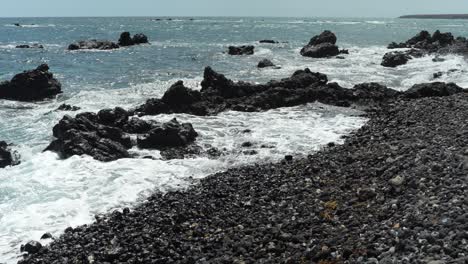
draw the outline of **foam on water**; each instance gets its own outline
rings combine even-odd
[[[198,117],[187,115],[164,115],[146,118],[165,121],[176,116],[180,121],[191,122],[200,135],[196,142],[205,148],[214,147],[226,150],[226,155],[217,160],[201,158],[168,161],[140,159],[124,159],[107,163],[98,162],[87,156],[80,157],[75,156],[66,160],[59,160],[56,154],[49,152],[41,152],[49,142],[52,125],[60,118],[60,114],[50,111],[51,106],[30,104],[25,110],[10,109],[11,112],[25,111],[32,115],[29,120],[33,125],[24,128],[25,134],[12,137],[17,142],[24,142],[15,147],[22,156],[22,162],[19,166],[10,167],[0,171],[0,246],[1,250],[0,261],[14,262],[20,244],[30,239],[39,239],[44,232],[51,232],[57,235],[68,226],[74,226],[91,222],[95,214],[106,212],[110,209],[131,204],[142,199],[155,189],[163,191],[187,187],[191,178],[201,178],[210,174],[236,165],[277,160],[288,154],[306,154],[318,149],[321,145],[332,141],[339,142],[341,136],[358,128],[367,120],[358,116],[360,112],[347,109],[316,104],[273,110],[261,113],[226,112],[214,117]],[[258,151],[257,155],[243,154],[241,144],[248,141],[255,145],[247,149]],[[158,151],[145,150],[140,153],[158,156]],[[251,133],[241,133],[246,129],[250,129]],[[33,140],[30,135],[37,135]]]

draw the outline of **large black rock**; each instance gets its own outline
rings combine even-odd
[[[177,121],[173,121],[166,123],[149,122],[134,117],[130,119],[130,114],[124,109],[118,107],[113,109],[106,109],[102,110],[97,113],[81,113],[73,117],[65,115],[53,129],[53,134],[56,139],[45,150],[57,152],[61,158],[68,158],[74,155],[88,155],[93,157],[94,159],[107,162],[123,158],[127,158],[131,157],[127,150],[135,144],[130,138],[130,134],[144,134],[137,142],[166,142],[166,145],[162,144],[156,145],[141,143],[137,143],[141,147],[145,147],[158,148],[158,146],[165,147],[184,147],[186,143],[192,142],[196,136],[196,132],[192,128],[191,123],[183,124],[177,127]],[[157,133],[162,127],[166,129],[161,135]],[[195,133],[195,137],[187,132]],[[186,137],[186,141],[182,140]]]
[[[333,56],[340,54],[339,48],[335,45],[337,40],[336,35],[330,31],[326,30],[319,35],[314,36],[309,42],[308,44],[301,49],[300,54],[303,56],[315,58],[323,58]]]
[[[248,46],[229,46],[228,49],[228,54],[231,55],[253,55],[255,47],[250,45]]]
[[[20,163],[19,159],[19,155],[9,147],[9,145],[4,141],[0,141],[0,168],[4,168],[4,167],[17,165]]]
[[[434,97],[449,96],[458,93],[464,92],[464,89],[453,83],[435,82],[431,83],[427,83],[417,84],[413,86],[408,90],[404,92],[405,97],[410,98]]]
[[[449,32],[445,33],[441,33],[438,29],[432,35],[426,30],[420,32],[416,35],[405,42],[399,43],[393,42],[387,46],[389,49],[398,48],[414,48],[422,50],[428,53],[436,52],[447,53],[453,53],[466,54],[468,51],[468,43],[465,38],[459,37],[455,39],[453,35]]]
[[[49,68],[47,64],[43,64],[33,70],[25,71],[22,73],[16,75],[9,81],[0,83],[0,99],[5,99],[23,101],[35,101],[50,98],[62,92],[61,89],[61,85],[59,81],[53,77],[53,74],[49,72]]]
[[[68,50],[88,50],[92,49],[103,50],[107,50],[118,49],[119,45],[113,42],[104,40],[98,40],[92,39],[94,40],[87,40],[79,41],[75,43],[73,43],[68,46]]]
[[[353,89],[344,88],[335,83],[327,84],[328,80],[326,75],[305,69],[296,71],[290,77],[279,80],[275,80],[262,84],[254,84],[241,81],[235,82],[216,72],[210,67],[206,66],[200,92],[195,91],[183,86],[183,82],[178,82],[172,86],[161,99],[154,98],[133,110],[134,115],[155,115],[165,113],[185,113],[197,115],[213,115],[226,110],[232,110],[248,112],[261,111],[280,107],[293,106],[317,101],[333,105],[348,106],[354,103],[360,103],[367,104],[395,98],[399,93],[394,90],[375,84],[370,84],[362,86],[358,86]]]
[[[130,46],[140,44],[150,43],[148,41],[148,37],[142,33],[137,34],[132,37],[131,38],[131,34],[128,32],[125,32],[121,33],[118,43],[121,46]]]
[[[274,63],[267,59],[264,59],[260,61],[257,66],[259,68],[273,67],[275,66]]]
[[[381,65],[385,67],[390,67],[394,68],[395,67],[406,64],[411,58],[407,53],[398,51],[394,51],[396,52],[389,52],[384,55],[382,61]]]
[[[154,125],[148,133],[139,137],[138,140],[138,146],[142,148],[158,149],[168,147],[176,147],[185,146],[193,142],[198,135],[190,123],[186,123],[180,124],[175,118],[170,121],[166,123],[158,124]]]

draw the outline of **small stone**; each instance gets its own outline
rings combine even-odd
[[[400,176],[397,176],[389,180],[389,182],[392,186],[397,187],[401,186],[403,184],[404,180],[404,178]]]
[[[293,160],[293,156],[291,155],[286,155],[285,158],[286,161],[292,161]]]

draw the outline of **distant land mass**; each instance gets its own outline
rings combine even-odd
[[[468,19],[468,14],[421,14],[419,15],[408,15],[400,16],[399,18],[418,19]]]

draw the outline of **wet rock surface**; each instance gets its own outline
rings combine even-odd
[[[375,103],[383,100],[380,93],[384,92],[386,101],[393,99],[401,93],[381,85],[374,84],[374,88],[379,87],[375,90],[364,89],[365,85],[358,85],[352,89],[343,88],[336,83],[329,83],[326,75],[305,69],[296,71],[291,77],[278,80],[273,80],[264,84],[253,84],[241,81],[235,82],[216,72],[208,66],[204,72],[204,78],[201,84],[202,88],[199,92],[184,86],[182,81],[175,83],[165,94],[161,99],[151,99],[132,111],[137,115],[154,115],[164,113],[185,113],[197,115],[213,115],[226,110],[231,110],[248,112],[261,111],[280,107],[293,106],[317,101],[328,104],[342,106],[348,106],[355,104]]]
[[[253,55],[255,47],[250,45],[246,46],[229,46],[228,49],[228,54],[231,55]]]
[[[68,46],[68,50],[88,50],[92,49],[103,50],[107,50],[118,49],[119,45],[117,43],[110,41],[102,40],[98,40],[92,39],[94,40],[87,40],[79,41],[75,43],[73,43]]]
[[[37,101],[53,97],[58,94],[63,92],[61,90],[61,85],[59,81],[53,77],[53,74],[49,70],[49,66],[46,64],[42,64],[33,70],[25,71],[14,76],[10,81],[0,82],[0,99],[4,99],[22,101]]]
[[[274,63],[267,59],[264,59],[260,61],[257,66],[259,68],[273,67],[275,66]]]
[[[81,109],[80,107],[74,106],[67,104],[63,104],[59,106],[56,110],[57,111],[77,111]]]
[[[0,168],[4,168],[8,166],[12,166],[17,165],[20,163],[20,158],[19,154],[15,151],[11,149],[8,143],[4,141],[0,141]]]
[[[44,47],[43,45],[35,43],[36,44],[29,45],[27,44],[17,45],[16,48],[23,49],[43,49]]]
[[[432,35],[427,31],[422,31],[410,39],[405,42],[399,43],[393,42],[387,46],[389,49],[400,48],[414,48],[429,53],[435,53],[446,54],[451,53],[464,55],[468,54],[468,41],[463,37],[459,37],[455,38],[450,32],[442,33],[437,29]]]
[[[370,114],[370,122],[348,138],[343,145],[332,144],[307,158],[289,157],[280,163],[247,166],[230,170],[207,177],[186,191],[154,194],[144,203],[131,210],[127,208],[98,218],[95,223],[67,230],[61,237],[36,253],[25,257],[20,264],[37,263],[418,263],[466,263],[468,219],[466,198],[468,194],[468,130],[465,124],[468,117],[468,97],[465,92],[450,96],[421,98],[412,100],[402,98],[383,105]],[[370,85],[360,89],[370,89]]]
[[[415,49],[409,49],[411,50],[401,51],[397,51],[386,53],[383,58],[381,65],[385,67],[395,67],[406,64],[408,61],[414,58],[419,58],[425,55],[423,51]]]
[[[259,40],[259,43],[276,44],[280,43],[279,42],[274,40],[270,40],[264,39],[266,40]]]
[[[310,40],[308,44],[301,49],[300,54],[303,56],[317,58],[322,58],[334,56],[340,54],[339,47],[335,45],[337,40],[336,35],[330,31],[326,30],[319,35],[315,36]]]
[[[141,44],[145,44],[149,43],[147,36],[141,33],[137,34],[132,37],[129,32],[124,32],[122,33],[121,33],[118,43],[121,46],[131,46]]]
[[[133,117],[125,110],[118,107],[114,109],[105,109],[100,111],[96,114],[87,112],[76,115],[76,117],[65,115],[53,129],[53,134],[56,139],[46,148],[46,151],[53,151],[58,153],[61,158],[68,158],[74,155],[88,155],[97,160],[106,162],[124,158],[131,158],[128,149],[137,144],[140,148],[167,149],[173,147],[182,148],[194,141],[197,135],[190,123],[181,124],[175,119],[163,124],[156,122],[146,121]],[[131,140],[130,135],[133,134],[138,135],[137,143]]]

